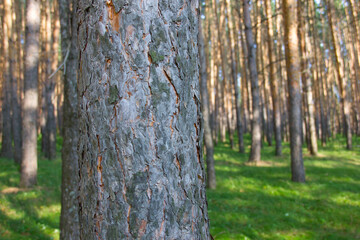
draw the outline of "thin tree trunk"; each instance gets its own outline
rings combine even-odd
[[[248,0],[243,0],[243,10],[245,29],[246,39],[248,51],[248,63],[250,72],[252,100],[252,111],[253,115],[252,122],[252,135],[251,152],[249,160],[251,162],[259,162],[261,158],[261,140],[260,107],[260,101],[258,79],[256,63],[256,57],[253,37],[251,23],[249,4]]]
[[[21,111],[18,99],[18,95],[17,92],[18,88],[17,83],[19,74],[17,74],[18,70],[16,67],[17,66],[16,61],[17,60],[16,55],[17,46],[16,45],[19,41],[20,34],[15,32],[17,28],[16,25],[17,21],[16,20],[19,16],[14,13],[16,13],[15,8],[18,3],[14,3],[12,7],[13,23],[11,33],[10,47],[9,50],[11,58],[10,62],[11,90],[11,96],[12,118],[12,133],[14,145],[14,159],[16,163],[21,164]]]
[[[166,4],[149,1],[105,2],[101,0],[96,0],[89,4],[79,4],[78,12],[79,56],[78,89],[80,104],[79,172],[80,180],[79,195],[80,239],[210,239],[205,190],[205,176],[202,155],[202,131],[200,111],[198,52],[198,1],[186,1],[182,4],[175,0],[171,0]]]
[[[215,189],[216,187],[215,165],[214,160],[214,148],[211,133],[210,123],[209,104],[209,100],[207,84],[206,61],[204,49],[204,43],[202,34],[201,23],[199,23],[199,34],[198,39],[199,45],[200,67],[200,86],[201,94],[202,110],[204,122],[204,141],[206,149],[206,153],[207,175],[207,187],[210,189]]]
[[[22,135],[22,152],[21,175],[20,186],[29,187],[36,184],[37,174],[37,130],[36,125],[37,119],[38,97],[38,74],[39,52],[39,42],[40,20],[40,0],[28,0],[26,3],[26,22],[25,45],[25,66],[24,89],[25,93],[23,103],[23,120],[22,124],[23,128]]]
[[[327,0],[328,16],[329,23],[330,27],[331,36],[334,52],[336,67],[336,71],[338,83],[339,91],[341,99],[342,111],[342,116],[344,116],[344,126],[346,134],[347,144],[347,149],[352,149],[352,134],[351,130],[350,111],[350,104],[347,98],[346,93],[346,80],[344,76],[343,67],[343,62],[341,58],[341,54],[340,50],[339,41],[335,32],[334,25],[332,19],[334,13],[333,6],[333,0]]]
[[[237,81],[237,74],[236,67],[237,65],[235,51],[235,40],[233,32],[233,19],[229,17],[231,15],[230,6],[230,2],[231,1],[227,0],[227,8],[226,6],[227,12],[226,10],[227,16],[227,28],[228,26],[227,37],[230,41],[231,61],[231,69],[233,84],[235,92],[235,100],[236,120],[236,124],[237,134],[239,146],[239,152],[244,153],[243,132],[242,132],[241,115],[240,100],[239,87]]]
[[[281,118],[279,100],[278,98],[279,94],[279,86],[278,81],[276,77],[277,75],[275,69],[275,59],[272,55],[275,53],[273,45],[273,23],[272,19],[271,0],[265,0],[266,11],[267,19],[267,29],[268,41],[267,39],[268,47],[268,53],[270,65],[270,82],[272,98],[273,110],[273,120],[275,136],[276,146],[275,155],[278,156],[282,155],[282,149],[281,128]]]
[[[46,120],[47,143],[48,147],[45,151],[45,156],[49,159],[55,159],[56,155],[56,124],[54,104],[53,102],[55,91],[55,87],[56,83],[55,81],[55,77],[50,78],[48,73],[45,86],[46,90],[45,100],[47,109]],[[58,39],[59,33],[58,14],[58,7],[54,6],[53,16],[50,23],[50,19],[48,19],[48,25],[52,24],[50,33],[51,33],[48,37],[48,44],[50,45],[50,39],[52,44],[49,47],[49,51],[47,55],[49,64],[50,74],[56,71],[58,63]],[[50,9],[51,8],[47,9],[49,18],[50,16]],[[52,3],[56,5],[57,0]],[[50,26],[47,27],[50,28]]]
[[[11,84],[12,80],[11,79],[13,74],[12,69],[11,52],[9,48],[10,47],[9,43],[11,43],[12,17],[11,16],[11,0],[4,0],[4,6],[3,37],[4,61],[3,84],[2,88],[3,92],[2,115],[3,126],[2,137],[2,145],[0,155],[2,157],[9,158],[13,157],[12,139],[11,126],[12,121],[11,118]]]
[[[289,112],[290,134],[291,161],[292,181],[297,182],[305,182],[305,172],[303,164],[302,151],[302,141],[301,137],[302,131],[301,104],[300,81],[299,45],[299,42],[297,32],[297,14],[293,14],[297,11],[296,0],[283,0],[283,6],[282,6],[284,17],[285,36],[284,38],[286,57],[286,61],[289,95]]]

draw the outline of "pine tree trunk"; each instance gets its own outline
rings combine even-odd
[[[61,28],[61,39],[62,61],[65,62],[64,71],[64,92],[63,115],[63,137],[62,160],[62,176],[61,199],[60,239],[65,240],[75,240],[80,239],[79,211],[78,194],[79,173],[77,148],[79,139],[78,106],[77,81],[78,56],[77,41],[77,16],[76,12],[77,4],[77,0],[58,0]]]
[[[17,66],[16,62],[17,58],[16,54],[18,39],[20,37],[20,33],[16,33],[17,27],[17,20],[16,20],[19,16],[15,14],[15,8],[18,3],[14,3],[12,7],[13,21],[11,32],[10,46],[9,50],[11,58],[10,62],[11,90],[11,96],[12,118],[12,133],[14,145],[14,159],[17,164],[21,164],[21,111],[18,99],[18,88],[17,84],[20,74],[17,74],[18,70],[20,70],[15,67]]]
[[[80,102],[79,174],[80,178],[79,193],[80,239],[210,239],[205,192],[205,181],[204,164],[202,158],[202,130],[200,112],[199,80],[197,36],[198,32],[198,1],[168,1],[168,3],[136,0],[123,2],[95,0],[91,3],[80,0],[78,9],[79,69],[78,89]]]
[[[37,174],[37,130],[36,126],[37,120],[38,96],[38,74],[39,52],[39,42],[40,20],[40,0],[28,0],[26,3],[26,22],[25,45],[25,66],[24,89],[23,112],[23,120],[22,124],[23,128],[22,135],[22,152],[21,175],[20,185],[22,186],[29,187],[36,184]]]
[[[283,0],[283,4],[282,8],[283,10],[285,34],[284,37],[286,61],[289,97],[289,114],[290,136],[291,160],[292,181],[297,182],[305,182],[305,172],[303,164],[302,151],[302,129],[301,104],[300,81],[299,45],[299,42],[297,32],[297,26],[298,24],[296,10],[297,9],[296,0]]]
[[[268,53],[270,65],[270,82],[272,99],[273,109],[273,120],[275,136],[276,146],[275,155],[278,156],[282,155],[282,149],[281,128],[281,120],[279,100],[278,98],[279,94],[279,86],[278,81],[276,78],[277,75],[275,69],[275,59],[273,56],[274,52],[273,41],[274,36],[273,35],[273,26],[271,4],[271,0],[265,0],[266,11],[267,19],[268,19],[267,24],[267,33],[268,37],[267,41],[268,45]]]
[[[11,11],[11,0],[4,0],[4,9],[3,34],[4,64],[3,81],[2,91],[3,89],[2,118],[3,124],[2,139],[1,143],[2,143],[0,155],[2,157],[9,158],[13,158],[12,138],[11,127],[11,93],[10,95],[11,89],[12,67],[9,46],[10,41],[11,43],[11,30],[12,26]]]
[[[206,149],[207,178],[207,187],[210,189],[215,189],[216,187],[215,165],[214,160],[214,148],[212,138],[210,125],[209,102],[209,98],[207,84],[206,61],[204,49],[204,44],[202,34],[201,24],[199,22],[199,35],[198,39],[199,45],[200,67],[200,84],[202,109],[204,129],[204,141]]]
[[[236,124],[237,134],[239,146],[239,152],[243,153],[244,151],[243,134],[242,130],[241,117],[240,98],[239,89],[237,81],[237,73],[236,66],[237,66],[235,50],[235,40],[233,32],[233,19],[229,17],[231,15],[230,6],[230,1],[226,0],[225,4],[227,21],[227,27],[228,29],[227,33],[227,37],[230,43],[229,45],[231,54],[230,53],[231,59],[231,75],[235,92],[235,100],[236,120]]]
[[[256,57],[253,37],[251,23],[250,12],[249,7],[249,3],[247,0],[243,0],[243,10],[245,29],[246,39],[248,51],[248,62],[250,73],[252,100],[252,129],[251,133],[252,135],[251,152],[249,160],[251,162],[256,162],[260,161],[261,157],[261,139],[260,106],[260,101],[258,79],[256,63]]]
[[[333,22],[332,17],[334,13],[333,6],[333,0],[327,0],[328,13],[328,17],[330,28],[331,36],[334,52],[336,66],[336,71],[338,83],[339,91],[341,99],[342,115],[344,118],[344,127],[346,135],[347,143],[347,149],[352,149],[352,134],[351,130],[350,111],[350,104],[347,98],[346,93],[346,80],[343,71],[343,62],[341,58],[340,46],[339,45],[339,40],[335,31]]]

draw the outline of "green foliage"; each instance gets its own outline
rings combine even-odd
[[[359,150],[360,144],[359,139],[354,139],[354,151],[345,151],[345,139],[330,142],[326,148],[320,148],[318,157],[310,157],[304,148],[304,159],[306,170],[307,184],[291,183],[289,144],[284,144],[283,157],[274,157],[274,147],[268,147],[264,145],[262,152],[263,163],[258,166],[250,166],[243,164],[247,161],[250,148],[246,149],[247,154],[242,154],[230,149],[230,143],[219,144],[215,150],[215,159],[217,179],[217,189],[207,191],[211,232],[215,239],[331,239],[360,239],[360,155]],[[251,140],[247,135],[247,145]]]
[[[291,183],[290,178],[290,172],[289,145],[284,143],[283,157],[274,157],[274,147],[264,147],[262,151],[262,158],[264,162],[259,166],[249,166],[244,164],[248,158],[250,147],[246,149],[247,154],[240,154],[230,148],[228,142],[218,145],[215,150],[218,189],[207,192],[211,225],[211,232],[215,239],[350,239],[360,239],[360,167],[360,139],[354,138],[354,151],[345,151],[345,139],[339,137],[324,148],[319,148],[319,157],[310,157],[304,148],[304,155],[307,178],[307,184]],[[54,161],[39,159],[38,186],[32,189],[19,189],[19,175],[18,168],[10,159],[0,159],[0,239],[4,240],[39,239],[59,239],[59,229],[61,182],[61,167],[60,152],[58,158]],[[249,147],[250,137],[246,136],[245,142]],[[61,144],[60,138],[57,144]]]

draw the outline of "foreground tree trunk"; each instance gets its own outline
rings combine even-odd
[[[302,151],[302,128],[301,105],[300,80],[299,44],[297,32],[297,16],[296,11],[297,9],[296,0],[283,0],[283,3],[282,10],[283,8],[285,33],[284,38],[286,59],[286,63],[289,93],[289,113],[290,135],[291,161],[292,181],[297,182],[305,182],[305,172],[303,164]]]
[[[24,89],[23,112],[22,150],[21,176],[20,185],[24,187],[29,187],[36,184],[37,174],[37,130],[36,126],[37,120],[38,96],[38,74],[39,52],[39,42],[40,20],[40,0],[28,0],[26,3],[26,22],[25,45],[25,66]]]
[[[172,0],[167,2],[145,1],[108,1],[96,0],[91,3],[81,0],[78,9],[79,69],[78,90],[80,102],[79,174],[80,178],[79,197],[80,239],[210,239],[205,192],[205,176],[201,150],[202,146],[202,130],[200,113],[199,79],[197,38],[198,30],[198,1],[187,0],[182,3]]]
[[[250,14],[249,3],[247,0],[243,0],[243,13],[245,29],[246,39],[248,51],[248,62],[250,73],[252,100],[252,125],[251,132],[252,136],[251,151],[249,162],[257,162],[261,160],[261,126],[260,119],[261,121],[260,108],[260,100],[259,91],[258,76],[256,62],[255,46],[252,31]]]
[[[62,163],[62,176],[61,199],[60,235],[60,239],[65,240],[75,240],[80,239],[79,214],[78,194],[79,173],[77,148],[79,136],[78,109],[77,78],[78,57],[77,42],[77,29],[76,12],[77,0],[58,0],[61,26],[61,39],[62,59],[65,63],[64,68],[64,81],[63,134]]]

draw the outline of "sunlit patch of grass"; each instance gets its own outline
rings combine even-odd
[[[54,239],[59,239],[60,194],[61,176],[61,161],[59,158],[53,161],[50,161],[40,158],[38,165],[38,185],[30,189],[24,189],[18,188],[20,176],[19,171],[19,167],[15,165],[13,161],[8,159],[0,159],[0,239],[19,240],[37,239],[41,240]]]
[[[246,153],[241,154],[231,149],[228,142],[219,144],[215,150],[215,154],[217,181],[217,190],[207,190],[211,231],[214,238],[223,240],[232,239],[273,239],[278,240],[289,239],[360,239],[360,138],[354,138],[354,151],[346,151],[344,138],[339,137],[319,149],[319,155],[315,157],[310,156],[304,147],[304,156],[307,184],[300,184],[291,182],[289,144],[283,143],[283,155],[279,157],[274,157],[275,149],[264,144],[262,151],[262,164],[255,166],[245,164],[248,159],[250,148],[246,148]],[[61,162],[59,158],[54,161],[39,160],[38,185],[31,189],[19,189],[19,167],[14,165],[13,161],[6,159],[0,159],[0,239],[27,239],[59,239],[60,196],[61,190]],[[250,146],[250,135],[245,138],[246,145]],[[57,143],[58,151],[61,146],[61,139]]]
[[[246,154],[241,154],[231,149],[229,143],[219,143],[215,150],[215,154],[217,181],[217,189],[207,191],[211,228],[211,232],[215,239],[360,239],[360,160],[359,149],[355,147],[359,144],[359,139],[354,138],[354,151],[346,151],[344,138],[339,138],[328,143],[326,147],[320,147],[318,157],[312,157],[303,148],[307,180],[306,184],[291,183],[290,160],[289,144],[283,144],[283,154],[280,158],[274,156],[274,147],[268,147],[265,143],[262,152],[262,160],[270,164],[265,164],[258,166],[250,166],[245,164],[248,159],[250,149],[246,149]],[[245,140],[249,142],[250,136],[247,136]]]

